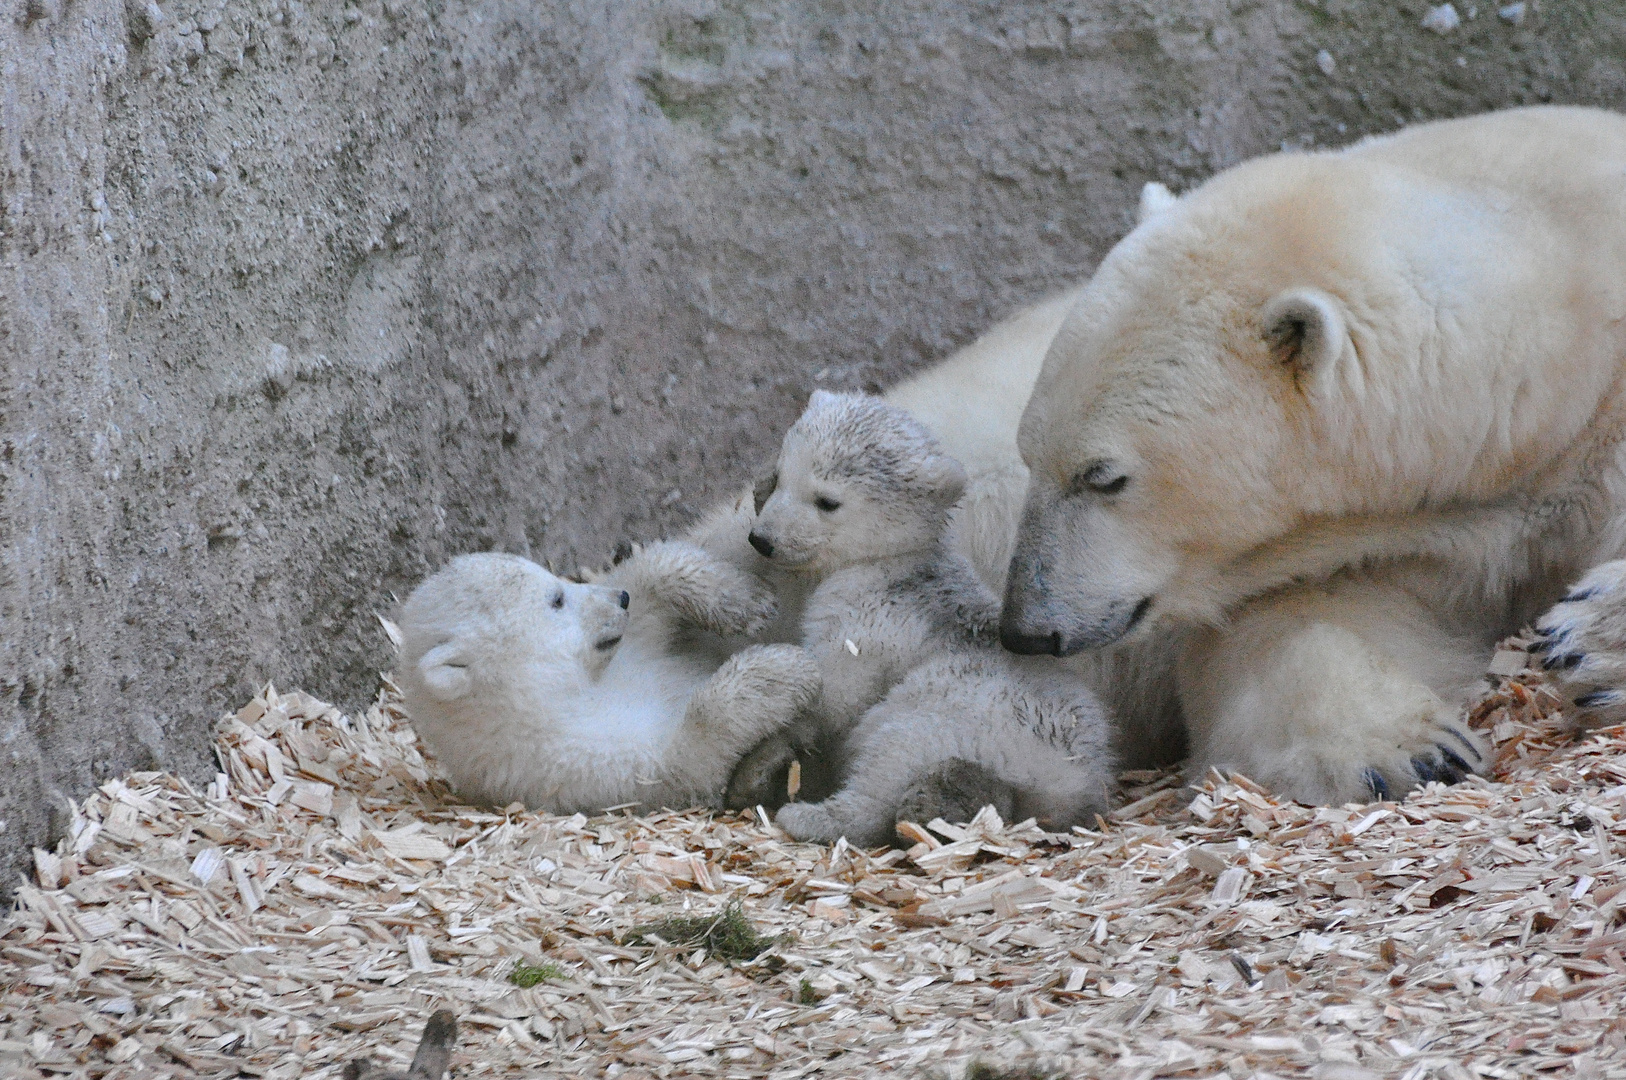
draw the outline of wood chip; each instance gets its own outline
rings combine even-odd
[[[1626,728],[1577,733],[1553,693],[1522,662],[1470,714],[1496,742],[1493,776],[1369,807],[1306,807],[1275,798],[1244,778],[1211,777],[1185,806],[1177,770],[1125,773],[1122,805],[1109,822],[1062,837],[995,817],[900,826],[908,853],[793,844],[763,816],[695,811],[560,817],[461,805],[413,736],[392,683],[366,711],[349,717],[311,695],[266,690],[218,726],[221,773],[198,788],[171,774],[144,771],[109,781],[74,808],[66,837],[34,855],[34,877],[0,926],[0,1075],[26,1077],[80,1073],[121,1080],[172,1075],[331,1076],[353,1056],[407,1058],[430,1011],[445,1005],[468,1021],[455,1062],[458,1077],[962,1075],[973,1059],[1001,1066],[1033,1061],[1056,1075],[1366,1075],[1515,1076],[1548,1069],[1603,1076],[1626,1071],[1626,934],[1615,928],[1626,905]],[[682,942],[622,947],[631,930],[677,915],[710,915],[735,902],[771,948],[738,967]]]

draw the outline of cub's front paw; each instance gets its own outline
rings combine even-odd
[[[1539,638],[1530,650],[1580,718],[1592,725],[1607,725],[1626,721],[1626,560],[1617,560],[1596,566],[1537,622]]]
[[[778,603],[773,588],[755,576],[725,565],[716,569],[719,587],[705,606],[697,606],[695,620],[705,628],[721,634],[754,634],[768,626],[778,613]]]
[[[795,840],[807,842],[832,843],[844,833],[839,821],[820,803],[794,802],[783,805],[775,815],[775,823]]]

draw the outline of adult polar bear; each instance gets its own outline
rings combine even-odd
[[[1295,798],[1336,802],[1401,792],[1428,778],[1451,778],[1485,762],[1485,744],[1459,722],[1493,640],[1559,602],[1565,584],[1626,550],[1626,119],[1586,108],[1534,108],[1424,125],[1335,152],[1272,155],[1231,169],[1151,215],[1110,253],[1070,309],[1047,355],[1017,437],[1031,476],[1008,581],[1001,636],[1012,650],[1068,655],[1196,626],[1179,644],[1177,691],[1190,731],[1194,764],[1235,768]],[[1542,619],[1549,662],[1580,707],[1621,712],[1626,668],[1626,563],[1601,566]]]

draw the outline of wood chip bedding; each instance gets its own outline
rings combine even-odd
[[[404,1068],[432,1011],[450,1007],[461,1021],[453,1077],[760,1077],[981,1074],[1242,1077],[1626,1075],[1626,876],[1614,848],[1626,826],[1626,728],[1574,735],[1516,648],[1503,647],[1494,669],[1508,676],[1473,712],[1499,748],[1494,778],[1423,790],[1402,802],[1318,809],[1277,800],[1245,779],[1213,777],[1193,800],[1171,773],[1126,773],[1123,807],[1095,827],[1059,836],[985,815],[964,828],[938,822],[909,829],[909,852],[796,845],[756,816],[698,812],[561,817],[460,806],[421,751],[387,679],[376,703],[354,718],[304,693],[267,691],[219,725],[220,775],[201,789],[167,773],[140,772],[109,781],[80,805],[56,850],[36,852],[36,874],[0,927],[0,1077],[333,1076],[360,1054]],[[647,931],[670,916],[722,913],[733,901],[773,948],[735,964]]]

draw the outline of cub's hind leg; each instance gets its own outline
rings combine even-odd
[[[901,795],[894,813],[894,821],[924,824],[939,818],[950,823],[967,823],[985,806],[992,806],[1004,822],[1011,822],[1016,811],[1017,793],[1012,785],[978,762],[962,758],[952,758],[936,764],[914,776]]]

